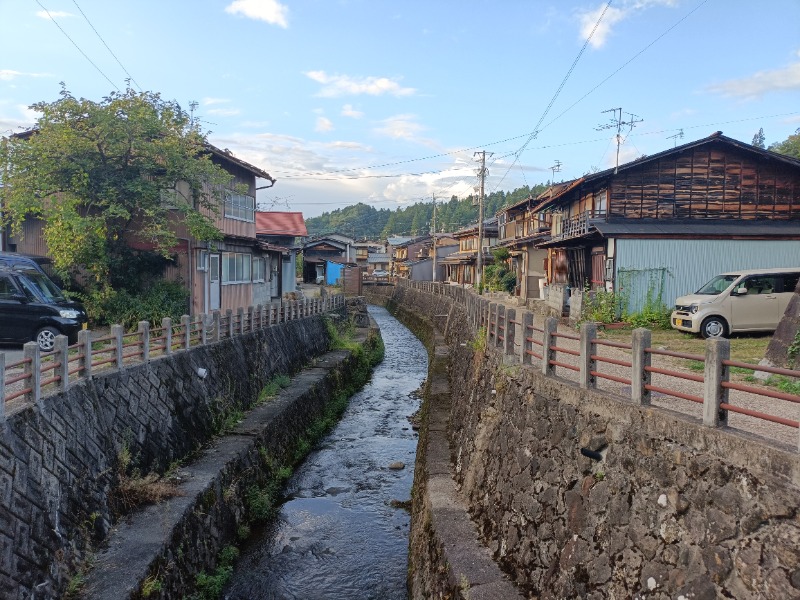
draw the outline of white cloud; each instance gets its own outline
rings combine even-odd
[[[380,126],[375,128],[375,132],[394,139],[402,139],[414,141],[419,133],[424,132],[424,127],[415,121],[415,115],[397,115],[386,119],[380,122]]]
[[[207,106],[212,105],[229,103],[231,99],[225,98],[221,98],[207,97],[202,100],[203,105]]]
[[[365,152],[371,152],[372,148],[369,146],[358,142],[340,141],[335,141],[323,145],[327,148],[334,149],[338,149],[357,150]]]
[[[580,26],[580,37],[583,41],[591,35],[596,25],[597,27],[589,43],[592,48],[602,48],[612,34],[614,26],[638,12],[654,7],[661,6],[673,7],[677,5],[677,0],[628,0],[622,2],[616,7],[609,6],[606,10],[604,4],[593,10],[578,12],[578,19]],[[606,12],[598,26],[597,22],[605,8]]]
[[[0,111],[0,135],[10,133],[29,128],[34,125],[40,113],[22,104],[9,106],[11,114],[4,114]],[[0,103],[0,110],[5,111],[7,103]]]
[[[344,116],[357,119],[363,117],[364,113],[360,111],[354,109],[352,105],[346,103],[342,108],[341,115]]]
[[[396,96],[409,96],[416,93],[415,88],[403,88],[396,79],[381,77],[352,77],[345,75],[330,75],[323,71],[307,71],[305,75],[323,86],[317,95],[323,97],[333,97],[345,95],[358,95],[365,94],[375,96],[388,94]]]
[[[235,15],[240,14],[251,19],[264,21],[270,24],[279,26],[283,28],[288,28],[288,18],[289,10],[287,6],[282,4],[276,0],[235,0],[225,8],[225,12]]]
[[[57,18],[67,18],[76,16],[70,13],[62,11],[49,11],[41,10],[36,12],[36,16],[43,19],[50,20]]]
[[[215,108],[207,110],[207,114],[209,115],[224,116],[222,117],[235,116],[241,113],[240,109],[231,108]]]
[[[39,73],[28,73],[7,69],[0,69],[0,81],[9,81],[19,77],[31,77],[35,78],[40,77],[46,77],[50,76],[49,74]]]
[[[750,76],[710,85],[707,89],[713,93],[717,93],[725,96],[749,99],[758,98],[770,92],[793,91],[800,90],[800,62],[796,62],[783,68],[771,70],[759,71]]]
[[[334,129],[333,124],[327,117],[319,116],[316,121],[315,131],[322,132],[328,132]]]

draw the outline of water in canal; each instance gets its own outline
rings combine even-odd
[[[315,600],[332,599],[403,599],[407,597],[406,584],[409,513],[390,504],[394,500],[409,500],[417,438],[407,418],[419,408],[417,393],[427,373],[427,354],[422,344],[383,308],[370,307],[370,313],[380,327],[385,346],[385,358],[364,388],[352,397],[341,421],[298,469],[287,484],[287,498],[274,523],[263,532],[263,537],[243,552],[224,597],[230,600],[289,599]],[[398,461],[405,463],[404,470],[390,470],[389,465]]]

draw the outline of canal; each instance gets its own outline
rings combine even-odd
[[[341,421],[299,467],[287,484],[286,499],[273,523],[262,531],[243,552],[224,597],[230,600],[285,599],[403,599],[407,597],[406,582],[410,514],[396,503],[410,499],[417,438],[408,419],[419,407],[418,391],[427,375],[427,353],[420,341],[383,308],[369,307],[370,313],[379,325],[385,346],[385,358],[364,388],[352,397]]]

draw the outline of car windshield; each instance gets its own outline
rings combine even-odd
[[[27,271],[20,274],[19,279],[27,295],[31,295],[36,297],[36,299],[42,299],[48,302],[60,301],[65,299],[60,289],[44,275],[35,271]]]
[[[718,295],[724,291],[736,280],[741,276],[739,275],[718,275],[703,286],[695,293],[699,295]]]

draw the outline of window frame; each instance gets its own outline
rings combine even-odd
[[[229,191],[226,191],[224,200],[223,215],[226,218],[250,223],[255,222],[255,197],[248,194],[242,194]]]
[[[220,281],[221,285],[228,285],[247,284],[251,283],[253,255],[249,253],[231,252],[221,252],[221,258]],[[233,277],[231,277],[231,268],[233,271]]]

